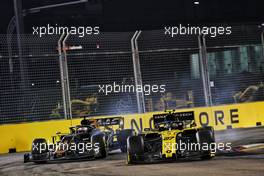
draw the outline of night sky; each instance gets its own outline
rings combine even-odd
[[[198,0],[200,5],[195,5],[193,0],[162,0],[157,1],[151,0],[91,0],[87,3],[83,3],[78,5],[72,5],[64,7],[53,8],[48,10],[43,10],[33,14],[27,14],[24,20],[26,33],[31,33],[33,25],[46,25],[46,23],[64,25],[100,25],[104,31],[129,31],[137,29],[158,29],[163,28],[164,25],[183,23],[199,24],[210,23],[259,23],[264,22],[264,2],[261,0],[232,0]],[[6,33],[6,29],[9,21],[14,13],[13,0],[1,0],[0,15],[1,20],[0,33]],[[69,2],[71,0],[22,0],[24,9],[65,2]]]
[[[100,26],[100,31],[126,31],[145,30],[164,29],[164,26],[184,24],[197,25],[231,25],[237,24],[243,26],[243,24],[254,24],[251,26],[256,26],[264,22],[264,0],[158,0],[89,0],[89,2],[80,4],[43,10],[35,13],[27,13],[24,19],[24,29],[25,33],[33,33],[32,26],[48,26],[46,24],[62,26]],[[20,70],[20,63],[18,58],[13,59],[15,72],[9,75],[9,64],[7,48],[5,44],[6,38],[2,35],[0,46],[1,51],[4,55],[4,59],[1,59],[0,70],[0,123],[9,121],[22,120],[19,118],[26,118],[23,120],[43,120],[50,116],[51,111],[61,102],[60,86],[57,81],[59,78],[58,56],[39,57],[38,55],[46,52],[46,48],[52,48],[51,51],[57,53],[56,49],[57,40],[38,40],[36,47],[33,44],[24,46],[26,54],[29,48],[30,54],[38,54],[34,57],[26,57],[25,61],[28,65],[29,69],[29,91],[25,91],[21,87]],[[132,67],[127,68],[127,66],[131,66],[125,58],[131,62],[131,54],[127,55],[113,56],[98,55],[97,57],[77,56],[78,59],[74,59],[68,62],[73,66],[69,69],[72,88],[71,95],[76,97],[81,96],[90,96],[91,90],[82,90],[83,87],[101,83],[106,83],[106,81],[122,81],[124,78],[133,77],[133,72]],[[158,54],[154,53],[151,57],[145,55],[145,63],[141,60],[142,67],[145,72],[150,74],[143,74],[147,81],[165,80],[172,91],[175,86],[181,91],[176,93],[184,95],[182,89],[185,93],[188,88],[196,87],[194,93],[196,98],[195,102],[199,107],[204,102],[201,89],[197,88],[200,82],[191,82],[189,74],[189,57],[199,51],[191,51],[184,54],[178,52],[167,54]],[[2,0],[0,8],[0,34],[6,33],[8,24],[14,13],[13,0]],[[69,0],[21,0],[23,9],[27,9],[71,1]],[[98,101],[106,105],[98,111],[102,114],[108,114],[113,108],[112,96],[107,98],[103,97]],[[249,42],[250,34],[259,35],[250,29],[246,37],[235,41],[240,43]],[[263,80],[263,75],[261,72],[258,76],[249,74],[250,81],[259,80]],[[158,67],[161,71],[156,72],[156,78],[152,73],[156,66],[163,62],[163,67]],[[221,94],[227,83],[220,84],[221,79],[215,82],[224,87],[218,87],[221,92]],[[124,65],[123,70],[118,70],[114,67],[120,62]],[[230,80],[237,78],[242,78],[241,75],[233,75],[225,80]],[[106,45],[105,48],[110,49],[114,48],[121,49],[116,45]],[[130,41],[131,36],[127,35],[124,40]],[[40,43],[48,41],[45,45],[45,50]],[[89,45],[90,50],[94,50],[95,45]],[[180,43],[189,42],[180,38]],[[171,39],[174,47],[177,40]],[[151,46],[152,42],[145,42],[147,46]],[[119,40],[119,37],[111,37],[110,40],[115,39]],[[163,58],[167,58],[167,62],[161,61]],[[228,83],[228,87],[233,87],[233,84]],[[194,1],[200,2],[197,6]],[[104,48],[102,43],[100,51]],[[29,36],[28,41],[33,41]],[[118,102],[122,97],[117,97]],[[240,33],[236,36],[240,36],[244,33]],[[150,38],[146,35],[146,41]],[[13,50],[18,50],[15,46]],[[160,99],[160,95],[155,98]],[[170,41],[166,40],[166,44]],[[88,59],[92,59],[91,63]],[[233,82],[239,84],[241,82]]]

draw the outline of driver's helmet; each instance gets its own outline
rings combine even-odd
[[[88,129],[87,127],[81,127],[77,129],[77,133],[87,133]]]
[[[94,127],[94,128],[98,128],[99,126],[99,125],[96,119],[89,119],[90,125]]]
[[[111,123],[111,119],[107,119],[106,121],[106,125],[110,125]]]
[[[89,125],[94,127],[95,128],[99,127],[99,125],[96,119],[90,118],[92,119],[84,119],[81,121],[81,125]]]

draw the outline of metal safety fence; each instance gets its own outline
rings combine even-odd
[[[74,35],[45,35],[41,37],[33,35],[0,35],[0,123],[14,123],[26,121],[34,121],[54,119],[74,118],[84,116],[110,115],[121,114],[141,113],[169,109],[175,109],[259,101],[264,101],[264,35],[263,30],[260,26],[250,25],[245,26],[232,26],[232,35],[215,37],[192,35],[179,35],[172,37],[164,34],[164,30],[127,32],[102,32],[98,35],[86,35],[82,37]],[[135,91],[139,85],[142,91]],[[17,39],[21,41],[21,45],[17,45]]]

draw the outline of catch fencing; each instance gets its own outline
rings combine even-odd
[[[102,32],[98,35],[87,35],[80,37],[73,35],[46,35],[41,37],[34,35],[0,35],[0,91],[0,123],[14,123],[26,121],[36,121],[54,119],[75,118],[84,116],[115,115],[160,111],[166,109],[177,109],[260,101],[264,101],[264,38],[263,27],[254,25],[246,25],[242,26],[233,26],[231,35],[213,37],[193,35],[179,35],[172,37],[164,34],[165,30],[126,32]],[[114,85],[124,86],[128,85],[137,87],[142,85],[144,91],[114,91]],[[153,91],[153,86],[164,85],[165,91]],[[106,95],[105,89],[107,85],[113,90]],[[18,38],[21,42],[21,46],[16,44]],[[99,89],[104,85],[104,92]]]

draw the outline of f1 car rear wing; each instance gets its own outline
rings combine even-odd
[[[97,122],[99,126],[107,126],[118,125],[123,126],[124,120],[124,118],[122,117],[110,117],[108,118],[104,118],[96,119]]]
[[[88,125],[93,122],[95,122],[98,124],[96,125],[103,126],[118,125],[123,124],[124,118],[124,117],[119,116],[115,117],[111,117],[99,118],[94,118],[92,117],[90,118],[86,116],[83,116],[84,119],[81,122],[82,125]]]
[[[157,114],[153,115],[154,126],[156,124],[167,122],[179,121],[177,122],[186,121],[194,121],[194,111],[189,111],[187,112],[172,112],[160,114]]]

